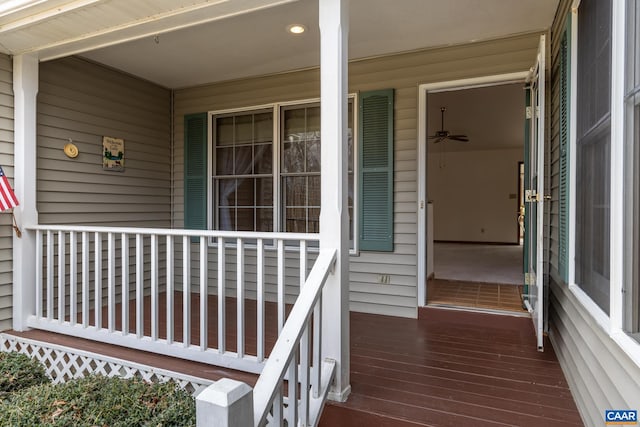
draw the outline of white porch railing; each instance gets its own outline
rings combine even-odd
[[[253,390],[245,384],[230,380],[222,380],[212,385],[197,397],[197,414],[198,426],[215,425],[231,427],[262,426],[268,425],[283,426],[303,426],[317,425],[336,367],[335,360],[321,360],[322,348],[321,335],[322,315],[322,293],[324,285],[336,258],[336,250],[322,250],[290,314]]]
[[[27,325],[31,327],[255,373],[261,372],[267,355],[265,339],[265,303],[268,296],[276,302],[278,334],[285,328],[286,311],[285,272],[297,268],[295,284],[299,286],[305,282],[309,255],[308,246],[320,240],[317,234],[236,232],[193,230],[149,229],[39,225],[31,228],[36,234],[36,258],[35,314],[27,318]],[[256,305],[256,345],[252,355],[247,350],[247,323],[246,309],[248,290],[253,297],[250,303]],[[227,314],[230,295],[235,297],[235,322],[230,322]],[[276,277],[272,284],[265,281],[266,257],[272,262],[269,269]],[[209,295],[217,295],[216,313],[209,313]],[[247,267],[251,268],[255,286],[247,289]],[[235,334],[235,343],[226,343],[226,333]],[[213,327],[212,335],[217,336],[217,342],[209,342],[209,329]],[[228,272],[228,267],[235,270],[235,282]],[[196,324],[192,324],[192,312],[197,310]],[[191,331],[198,334],[192,340]],[[175,315],[181,311],[181,319]],[[292,302],[295,296],[287,298]]]

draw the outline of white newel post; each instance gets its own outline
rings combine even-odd
[[[230,379],[224,378],[207,387],[196,398],[196,427],[246,427],[254,425],[253,394],[251,387],[244,383]]]
[[[322,336],[322,357],[336,360],[336,375],[328,395],[331,400],[345,401],[350,391],[349,354],[349,288],[348,275],[349,269],[347,189],[347,109],[348,67],[347,63],[348,21],[348,0],[320,0],[319,5],[319,20],[321,39],[321,163],[322,167],[321,184],[320,248],[337,248],[337,262],[325,285],[323,293]]]
[[[20,205],[14,209],[16,221],[22,232],[22,238],[13,235],[13,328],[18,331],[27,329],[26,321],[29,316],[35,314],[36,259],[35,236],[34,231],[27,231],[24,227],[37,225],[36,194],[36,100],[38,89],[38,73],[39,61],[35,55],[20,55],[13,58],[14,122],[14,190]]]

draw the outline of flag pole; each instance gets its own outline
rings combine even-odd
[[[22,233],[20,229],[17,224],[14,213],[13,209],[11,209],[11,213],[13,225],[12,226],[15,232],[17,237],[20,238],[22,237]]]

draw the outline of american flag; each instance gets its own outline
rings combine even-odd
[[[1,166],[0,168],[0,211],[4,211],[18,206],[18,201]]]

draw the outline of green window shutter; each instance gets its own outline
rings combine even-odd
[[[568,243],[569,211],[568,207],[569,197],[569,164],[570,100],[570,68],[571,28],[571,19],[569,15],[561,38],[559,56],[559,157],[559,202],[558,213],[559,218],[558,245],[558,269],[563,281],[568,282]]]
[[[207,117],[207,113],[198,113],[184,116],[184,144],[185,150],[184,155],[185,161],[184,184],[184,224],[186,229],[207,229]]]
[[[393,89],[360,93],[359,99],[359,246],[361,250],[378,251],[393,251],[393,154],[394,94]]]

